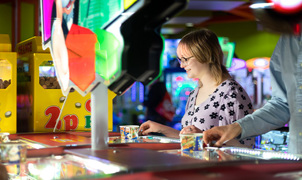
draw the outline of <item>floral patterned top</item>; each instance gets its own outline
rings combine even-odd
[[[221,126],[231,124],[244,116],[253,112],[253,107],[250,99],[245,90],[241,86],[240,84],[233,79],[227,79],[219,85],[213,93],[202,103],[198,105],[195,105],[196,100],[199,90],[199,86],[192,90],[187,101],[185,114],[182,119],[182,128],[191,125],[193,125],[203,131],[210,129],[215,126]],[[254,144],[254,138],[250,138],[239,141],[243,146],[248,147],[252,147]]]

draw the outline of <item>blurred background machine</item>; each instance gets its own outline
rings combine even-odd
[[[16,99],[17,91],[17,79],[16,75],[17,67],[17,53],[12,52],[12,47],[9,35],[5,34],[0,34],[0,132],[4,132],[15,133],[17,132],[17,97]]]

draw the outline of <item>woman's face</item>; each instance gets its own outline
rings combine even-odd
[[[183,67],[186,72],[188,76],[188,78],[194,78],[203,79],[201,78],[205,75],[204,74],[209,72],[209,68],[208,64],[203,64],[196,59],[191,52],[187,49],[185,45],[181,45],[181,43],[177,48],[177,55],[180,60],[181,60],[180,66],[182,69]]]

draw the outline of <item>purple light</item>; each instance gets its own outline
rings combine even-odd
[[[43,15],[43,32],[42,30],[43,34],[44,42],[45,42],[50,38],[51,34],[51,20],[53,19],[51,19],[53,4],[54,0],[43,0],[42,6],[43,5],[42,9]]]
[[[135,82],[133,86],[131,88],[131,98],[132,102],[135,102],[136,100],[136,92],[137,82]]]
[[[139,100],[142,104],[144,100],[144,85],[141,83],[139,83]]]
[[[231,67],[227,69],[230,71],[234,71],[239,69],[246,68],[246,61],[241,59],[235,58],[233,58]]]

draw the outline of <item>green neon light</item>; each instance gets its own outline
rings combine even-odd
[[[162,75],[163,67],[163,61],[164,55],[165,43],[165,39],[163,35],[161,33],[160,36],[162,40],[163,47],[161,53],[160,59],[160,63],[159,76],[158,74],[157,78],[161,76]]]
[[[182,89],[186,88],[190,88],[194,89],[196,86],[196,84],[194,83],[185,83],[187,84],[182,84],[182,86],[178,87],[175,92],[175,97],[179,97],[179,95]]]
[[[89,4],[87,1],[81,0],[80,0],[79,13],[78,21],[78,25],[88,28],[93,31],[97,30],[95,29],[103,28],[111,22],[119,15],[123,12],[124,1],[120,0],[89,0]]]
[[[120,70],[120,57],[118,49],[120,48],[121,44],[118,40],[112,33],[108,32],[105,30],[100,29],[95,31],[95,32],[97,36],[98,42],[96,45],[96,72],[105,80],[109,80],[115,76]]]
[[[229,42],[229,39],[225,37],[218,37],[219,43],[224,54],[224,63],[227,68],[230,68],[232,64],[232,60],[234,55],[235,49],[235,43],[233,42]]]
[[[159,68],[159,72],[158,76],[157,76],[148,84],[151,84],[160,77],[161,77],[163,69],[163,61],[164,55],[165,43],[165,39],[161,33],[160,36],[161,37],[163,46],[160,57],[160,61],[159,66],[160,66]]]

